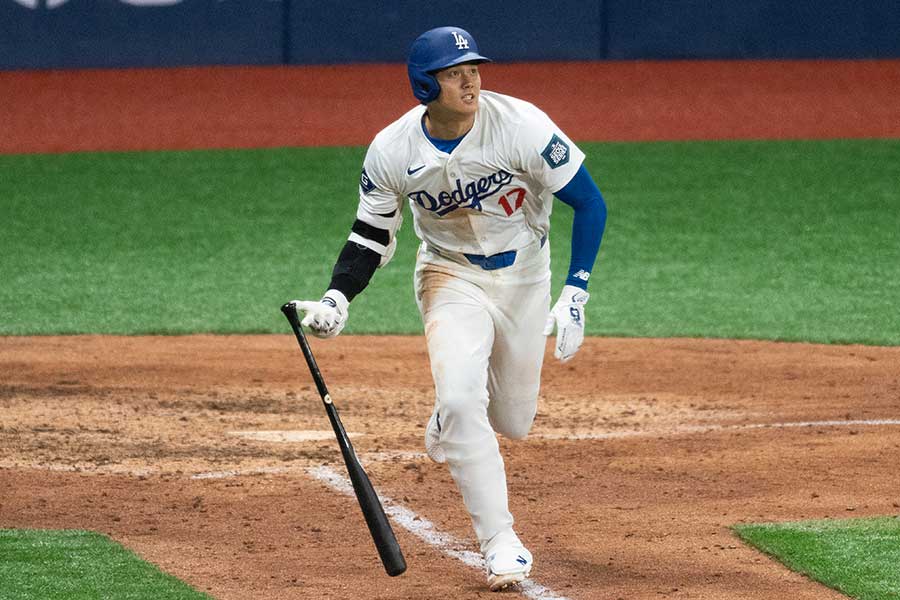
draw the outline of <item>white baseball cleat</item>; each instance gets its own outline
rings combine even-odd
[[[446,456],[444,451],[440,444],[440,422],[437,410],[435,409],[430,418],[426,428],[425,441],[426,454],[436,463],[446,463]]]
[[[489,552],[486,557],[486,564],[488,575],[488,584],[491,591],[500,591],[511,585],[517,584],[525,580],[529,575],[533,565],[533,558],[531,554],[520,542],[516,544],[501,545]]]

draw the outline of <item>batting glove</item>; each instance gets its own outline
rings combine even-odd
[[[308,329],[313,335],[320,338],[332,338],[337,336],[344,328],[348,314],[349,302],[343,293],[334,289],[329,289],[320,301],[297,301],[293,302],[299,314],[302,310],[305,314],[300,324]]]
[[[583,341],[585,316],[584,307],[590,296],[585,290],[571,285],[565,285],[559,298],[547,318],[543,334],[550,335],[556,325],[557,335],[554,356],[562,362],[567,362],[576,354]]]

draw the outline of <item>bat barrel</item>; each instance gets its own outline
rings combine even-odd
[[[348,472],[367,525],[385,570],[389,576],[396,576],[405,572],[407,566],[398,542],[380,501],[369,479],[358,461],[351,447],[342,447]]]

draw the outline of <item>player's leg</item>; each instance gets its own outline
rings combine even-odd
[[[484,544],[498,533],[512,528],[512,517],[508,508],[505,471],[496,436],[488,420],[487,366],[494,340],[494,325],[486,306],[489,302],[480,286],[465,279],[460,275],[472,275],[476,278],[482,274],[466,273],[465,266],[460,270],[448,263],[439,267],[422,263],[421,257],[416,273],[416,295],[424,325],[441,426],[440,443],[453,478],[462,496],[480,543]]]
[[[545,344],[542,331],[550,306],[549,248],[534,248],[521,253],[515,265],[494,275],[496,284],[490,288],[490,306],[495,333],[488,372],[489,405],[488,412],[493,429],[509,438],[523,438],[530,430],[536,412]],[[488,566],[488,582],[492,590],[500,589],[509,584],[519,582],[529,575],[533,564],[533,557],[511,527],[498,533],[481,548]]]
[[[489,405],[488,412],[492,427],[507,438],[517,439],[525,437],[530,430],[536,413],[546,338],[543,334],[543,329],[550,306],[549,248],[544,247],[537,255],[510,271],[503,273],[505,280],[493,296],[492,310],[495,327],[495,336],[488,374]]]

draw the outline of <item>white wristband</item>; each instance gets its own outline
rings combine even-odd
[[[340,290],[334,289],[329,289],[323,296],[322,301],[330,300],[341,315],[346,316],[349,302],[344,294]]]

